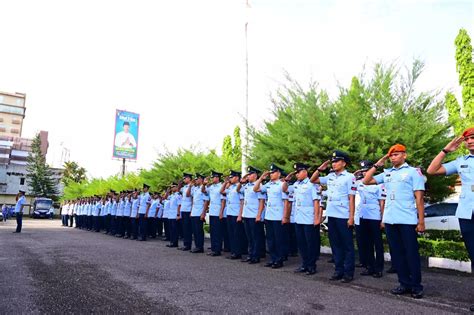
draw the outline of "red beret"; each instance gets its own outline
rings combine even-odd
[[[467,137],[473,135],[474,133],[474,127],[469,127],[471,128],[468,128],[464,131],[462,135],[463,137]]]
[[[389,155],[390,155],[394,152],[406,152],[406,147],[404,145],[400,144],[396,144],[394,145],[389,149],[388,154]]]

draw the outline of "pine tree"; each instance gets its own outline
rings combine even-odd
[[[57,193],[56,186],[52,177],[52,171],[46,163],[45,157],[41,151],[41,140],[38,133],[33,140],[30,153],[27,159],[27,182],[29,186],[31,194],[37,197],[41,197],[56,198]]]

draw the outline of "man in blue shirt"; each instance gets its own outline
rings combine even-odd
[[[14,211],[16,218],[17,225],[16,230],[16,231],[12,233],[21,233],[22,227],[22,225],[23,209],[26,204],[26,202],[25,191],[21,190],[19,190],[19,192],[17,196],[17,200]]]
[[[261,251],[263,241],[260,229],[263,229],[263,222],[257,220],[257,215],[259,212],[260,200],[265,198],[261,193],[254,191],[254,186],[260,172],[259,170],[251,166],[246,169],[248,173],[245,180],[248,181],[241,188],[244,195],[244,205],[237,220],[239,221],[243,221],[246,235],[247,236],[249,252],[247,259],[242,260],[251,264],[255,264],[260,262]]]
[[[178,208],[182,201],[182,197],[179,191],[178,185],[174,182],[171,187],[171,195],[169,200],[168,217],[168,221],[170,233],[170,244],[166,245],[166,246],[171,248],[178,247],[178,237],[177,222]]]
[[[280,180],[281,174],[283,170],[274,164],[272,164],[269,171],[264,172],[256,182],[253,188],[254,192],[261,192],[267,196],[267,202],[265,212],[265,217],[266,237],[268,246],[268,250],[271,257],[271,261],[265,264],[266,267],[270,267],[274,269],[281,268],[285,257],[285,242],[287,238],[286,234],[287,230],[283,229],[283,225],[289,224],[289,213],[286,213],[287,195],[288,186],[286,182]],[[262,222],[262,209],[260,209],[256,219],[257,222]],[[266,179],[270,174],[270,181],[262,186],[262,181]]]
[[[154,239],[156,238],[157,232],[156,218],[158,210],[159,200],[159,196],[157,192],[153,192],[152,195],[151,205],[150,206],[147,218],[147,232],[148,236]]]
[[[296,274],[306,272],[307,275],[312,275],[316,273],[316,261],[318,260],[320,252],[320,225],[322,216],[319,205],[320,196],[318,192],[318,186],[312,183],[308,177],[308,165],[301,163],[295,163],[294,168],[296,172],[297,181],[293,185],[294,194],[293,199],[296,226],[295,226],[297,242],[301,257],[301,267],[295,270]]]
[[[222,218],[225,205],[225,196],[221,193],[223,184],[219,182],[222,174],[212,170],[211,174],[212,180],[212,184],[205,186],[208,184],[206,179],[203,186],[205,188],[205,192],[209,198],[209,211],[211,246],[211,252],[207,255],[214,256],[221,256],[223,238],[222,231]]]
[[[241,259],[242,255],[246,250],[245,247],[247,246],[246,242],[245,233],[241,221],[238,221],[239,214],[243,205],[243,195],[239,189],[241,177],[241,173],[232,170],[230,174],[230,178],[226,179],[221,191],[222,194],[225,194],[226,198],[227,224],[229,236],[231,255],[227,258],[234,260]]]
[[[433,160],[427,170],[428,174],[433,175],[447,175],[458,174],[461,180],[461,193],[457,210],[456,215],[459,221],[460,228],[465,245],[471,260],[471,269],[474,270],[474,127],[470,127],[465,130],[461,136],[457,137],[447,144],[444,148]],[[456,159],[450,162],[442,164],[442,162],[448,153],[457,151],[463,142],[470,154],[460,156]],[[474,311],[474,305],[471,305],[471,311]]]
[[[355,253],[353,239],[356,188],[355,185],[355,177],[350,173],[346,171],[346,167],[350,162],[349,156],[344,152],[336,150],[332,154],[331,160],[323,163],[314,173],[311,178],[311,182],[321,184],[327,186],[327,197],[326,214],[328,218],[328,222],[329,238],[333,252],[333,256],[335,263],[335,272],[330,280],[341,280],[344,284],[352,281],[354,276],[355,262]],[[323,177],[319,177],[320,172],[326,170],[331,161],[333,171],[328,175]]]
[[[203,184],[204,176],[196,172],[195,185],[191,190],[192,198],[192,205],[191,216],[192,230],[194,239],[195,247],[190,253],[204,253],[204,235],[203,224],[205,221],[206,209],[209,198],[207,195],[205,188]]]
[[[184,184],[182,187],[178,187],[181,195],[181,203],[178,207],[178,213],[177,220],[180,221],[180,226],[182,228],[183,238],[183,247],[178,247],[178,250],[188,251],[191,250],[192,242],[192,225],[190,216],[192,207],[192,197],[191,190],[193,186],[192,179],[192,175],[188,173],[183,173],[183,180]]]
[[[376,278],[382,277],[384,265],[384,252],[382,236],[382,227],[381,220],[383,212],[386,195],[383,185],[364,185],[362,182],[366,172],[373,167],[373,162],[366,160],[360,162],[361,169],[354,173],[357,179],[356,186],[359,199],[359,203],[356,210],[356,220],[359,220],[358,225],[359,225],[360,241],[358,245],[359,249],[360,260],[364,262],[366,269],[359,274],[365,276],[372,276]],[[376,254],[374,257],[374,250]]]
[[[130,239],[135,241],[138,237],[138,212],[140,201],[138,197],[138,192],[136,189],[133,193],[131,201],[132,204],[131,209],[130,217],[131,231],[131,235]]]
[[[140,202],[138,211],[139,217],[139,237],[140,235],[139,241],[146,241],[147,237],[147,219],[149,210],[151,203],[151,198],[149,192],[149,188],[151,187],[147,184],[143,184],[143,192],[140,196]]]
[[[420,170],[409,166],[406,162],[406,146],[397,143],[389,149],[388,154],[381,158],[366,174],[363,181],[364,185],[384,184],[387,195],[382,222],[384,223],[388,242],[391,249],[391,257],[398,276],[399,286],[391,290],[392,294],[398,295],[411,293],[412,297],[418,299],[423,297],[423,287],[421,283],[421,267],[417,234],[425,231],[424,215],[424,201],[425,179]],[[387,159],[391,161],[392,167],[384,170],[381,174],[374,176],[376,170],[383,167]]]

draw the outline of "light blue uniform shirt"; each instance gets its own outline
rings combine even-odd
[[[456,217],[463,219],[471,219],[474,212],[474,155],[467,155],[465,156],[459,156],[456,160],[443,164],[443,165],[446,170],[446,175],[459,174],[461,181],[461,192],[457,209],[456,213]]]
[[[156,217],[158,218],[162,218],[163,216],[164,208],[162,203],[158,198],[157,211],[157,215]]]
[[[163,218],[164,218],[168,219],[169,217],[169,213],[170,213],[169,209],[170,201],[170,196],[168,196],[167,199],[164,200],[163,205]]]
[[[190,184],[183,186],[180,191],[182,196],[181,201],[181,205],[180,212],[191,212],[192,206],[192,202],[193,202],[192,198],[193,186],[191,189],[191,196],[189,197],[186,196],[186,193],[188,189],[189,185]]]
[[[15,206],[14,213],[19,213],[20,211],[23,212],[23,210],[21,210],[22,205],[26,204],[26,198],[23,194],[21,197],[19,197],[17,201]]]
[[[244,199],[243,193],[237,191],[237,184],[231,184],[226,190],[226,195],[227,199],[226,206],[226,214],[232,216],[238,216],[240,211],[240,201]]]
[[[125,199],[124,205],[123,216],[126,217],[130,217],[131,213],[132,204],[127,196]]]
[[[151,203],[151,198],[149,193],[147,191],[146,193],[142,193],[139,198],[140,200],[138,213],[141,214],[146,214],[147,208]]]
[[[130,217],[135,219],[138,214],[139,202],[140,202],[138,198],[134,199],[132,199],[132,204]]]
[[[384,211],[383,222],[389,224],[407,224],[416,225],[418,221],[416,203],[414,195],[414,191],[425,191],[425,186],[424,177],[419,169],[414,168],[405,163],[399,168],[393,168],[385,169],[383,173],[374,176],[375,181],[379,184],[385,183],[384,184],[387,196]]]
[[[101,210],[99,214],[101,216],[105,216],[106,214],[106,207],[105,203],[103,203],[102,199],[100,202],[101,205],[101,209],[99,210]]]
[[[181,203],[182,196],[181,195],[179,192],[175,192],[177,193],[172,194],[169,202],[169,211],[168,218],[171,219],[176,219],[177,217],[177,213],[178,207]]]
[[[159,200],[157,199],[152,199],[148,214],[148,217],[152,217],[154,218],[157,212],[157,208],[159,203]]]
[[[348,219],[349,217],[349,195],[356,195],[355,177],[350,173],[345,170],[338,175],[334,172],[326,176],[320,178],[320,184],[328,186],[326,192],[328,196],[326,210],[326,215],[329,217]]]
[[[265,220],[280,221],[283,219],[284,211],[284,200],[288,199],[287,193],[283,192],[283,182],[279,180],[275,181],[271,181],[262,186],[261,187],[261,193],[266,195],[267,199],[265,210]]]
[[[103,216],[110,214],[109,205],[110,207],[110,201],[106,201],[103,207],[102,215],[105,215]]]
[[[201,186],[196,186],[192,188],[193,203],[192,206],[191,217],[197,217],[201,216],[202,213],[204,208],[204,203],[209,200],[209,198],[207,194],[202,192],[202,190]]]
[[[100,202],[96,202],[93,206],[92,215],[95,216],[99,216],[101,208],[101,204]]]
[[[110,209],[110,213],[112,216],[116,216],[118,205],[116,201],[114,199],[111,203]]]
[[[291,203],[291,210],[290,219],[290,223],[296,223],[295,218],[295,212],[294,193],[294,184],[290,184],[288,187],[287,197],[289,202]]]
[[[293,198],[294,209],[295,215],[295,223],[299,224],[303,224],[310,225],[314,224],[314,200],[320,200],[320,196],[318,192],[319,186],[310,182],[309,178],[303,179],[305,180],[295,182],[293,186],[294,193]]]
[[[357,214],[356,218],[357,220],[360,218],[374,220],[381,220],[380,205],[379,200],[386,200],[386,193],[383,185],[364,185],[360,179],[356,184],[357,192],[359,196],[359,203],[356,209]],[[355,223],[359,225],[359,222]]]
[[[122,199],[120,199],[120,201],[118,203],[116,216],[119,216],[120,217],[124,215],[124,211],[125,201]]]
[[[92,203],[88,203],[87,206],[87,214],[88,216],[92,216],[93,205]]]
[[[265,199],[265,196],[262,195],[262,193],[253,191],[255,184],[256,183],[251,183],[249,182],[242,187],[244,196],[244,204],[242,217],[245,218],[256,218],[258,213],[259,204],[259,200],[261,199]]]
[[[226,200],[226,197],[220,193],[223,184],[221,183],[217,183],[219,184],[213,184],[207,187],[206,189],[209,199],[210,203],[209,204],[209,216],[219,216],[221,207],[222,205],[222,200]]]

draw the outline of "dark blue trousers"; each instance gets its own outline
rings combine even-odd
[[[368,250],[366,242],[363,241],[362,235],[363,233],[361,224],[354,226],[356,242],[358,250],[359,262],[361,264],[366,267],[367,267],[367,252]]]
[[[348,227],[347,224],[348,219],[329,217],[328,220],[329,238],[333,252],[333,256],[335,263],[335,274],[351,277],[354,277],[355,261],[355,254],[353,238],[353,229]]]
[[[131,232],[130,217],[128,216],[124,216],[123,219],[123,224],[124,236],[131,237]]]
[[[247,253],[247,241],[243,227],[243,225],[241,222],[237,222],[237,216],[233,216],[227,215],[227,224],[230,242],[230,249],[232,254],[237,255],[241,255]]]
[[[284,258],[287,254],[287,249],[285,252],[285,242],[287,238],[284,227],[281,222],[282,221],[265,220],[266,235],[266,239],[269,253],[271,257],[271,263],[282,263]]]
[[[157,236],[161,237],[163,234],[163,219],[161,218],[156,218],[156,226]]]
[[[110,226],[110,234],[115,235],[116,233],[116,227],[117,229],[116,221],[116,217],[115,215],[111,215]]]
[[[222,232],[223,228],[222,227],[223,223],[219,218],[219,216],[209,216],[210,222],[210,227],[211,247],[211,251],[215,253],[221,253],[222,249]]]
[[[248,247],[248,254],[250,258],[255,260],[259,260],[262,254],[262,248],[264,248],[264,239],[262,239],[262,234],[261,230],[263,227],[263,223],[261,222],[256,223],[255,218],[243,218],[245,231],[247,237]]]
[[[137,238],[138,236],[138,219],[135,217],[133,217],[129,220],[131,220],[131,237],[133,238]]]
[[[17,224],[16,231],[18,233],[20,233],[22,229],[22,222],[23,214],[22,212],[18,212],[17,214],[16,212],[16,220]]]
[[[223,246],[225,251],[230,251],[230,242],[227,224],[227,218],[223,218],[221,221],[221,233],[223,240]]]
[[[183,235],[183,247],[187,248],[191,248],[192,244],[192,232],[193,230],[191,221],[190,212],[181,212],[181,220]]]
[[[365,255],[364,261],[366,262],[367,269],[371,272],[382,272],[384,269],[384,252],[382,236],[382,232],[380,228],[381,220],[376,220],[366,219],[360,218],[361,236],[361,243],[364,248],[363,255]]]
[[[168,219],[168,223],[170,236],[170,244],[174,246],[177,246],[178,244],[178,240],[179,236],[178,233],[177,220],[175,219]]]
[[[105,217],[105,229],[106,233],[110,233],[111,231],[111,217],[113,217],[109,214],[108,213]]]
[[[148,217],[147,220],[147,235],[152,238],[156,238],[156,219],[153,217]]]
[[[169,219],[167,218],[163,218],[164,231],[165,239],[169,241],[170,239],[170,228]]]
[[[472,269],[474,272],[474,213],[470,220],[466,219],[459,219],[460,228],[464,242],[470,258],[471,262]]]
[[[147,238],[147,219],[145,216],[145,214],[139,214],[139,232],[140,240],[146,240]]]
[[[399,284],[406,288],[418,291],[423,289],[421,282],[421,267],[419,251],[419,247],[417,239],[416,225],[400,224],[385,224],[387,239],[391,248],[392,262],[397,272]]]
[[[74,215],[70,215],[69,218],[70,221],[69,224],[70,227],[73,227],[74,221]]]
[[[296,224],[295,229],[298,246],[301,257],[302,263],[302,267],[308,269],[316,268],[316,262],[319,258],[320,252],[320,226],[318,225],[316,226],[312,224]]]
[[[101,231],[100,230],[100,220],[99,222],[100,217],[98,216],[93,216],[94,226],[94,230],[97,232]]]
[[[203,222],[200,218],[199,216],[195,217],[191,217],[192,228],[192,232],[194,239],[195,248],[198,249],[204,249],[204,237]]]
[[[294,256],[296,256],[298,253],[298,245],[296,235],[296,223],[291,223],[289,224],[288,225],[288,234],[287,232],[288,238],[288,251],[289,255]]]

